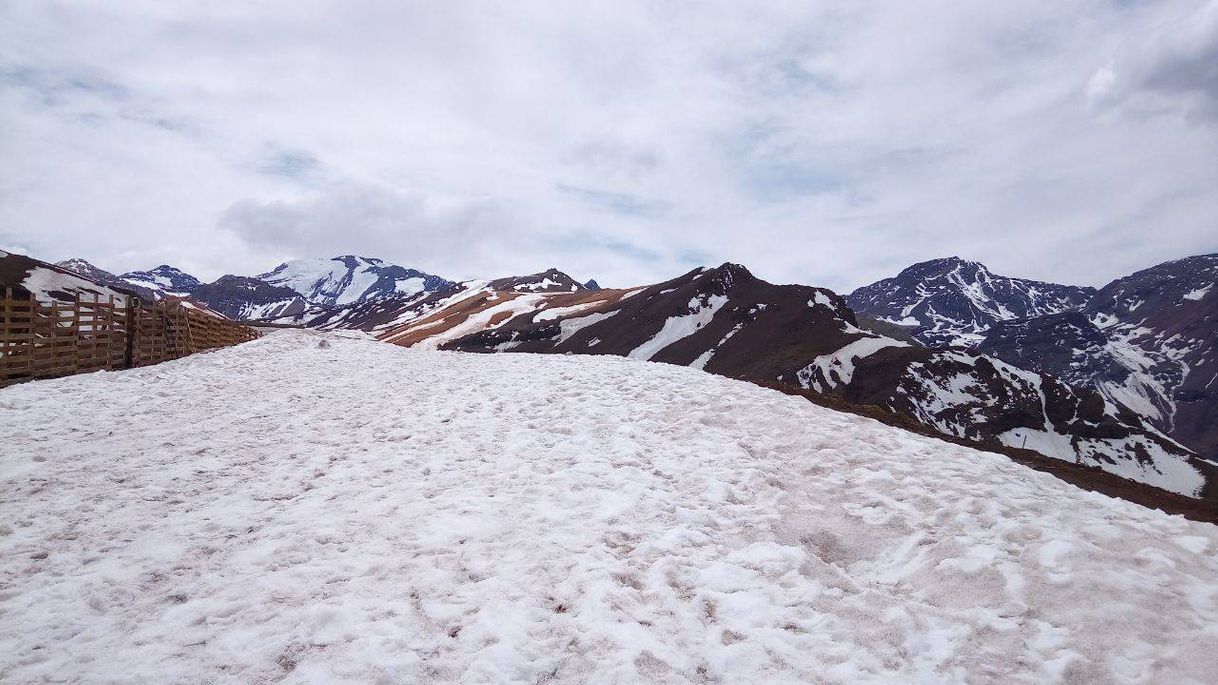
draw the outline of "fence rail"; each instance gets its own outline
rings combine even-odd
[[[6,288],[0,301],[0,387],[34,379],[55,377],[100,370],[115,370],[149,365],[210,349],[229,346],[258,337],[258,333],[247,326],[206,314],[179,303],[146,303],[132,297],[122,299],[78,296],[75,301],[39,301],[33,296],[15,295],[12,288]]]

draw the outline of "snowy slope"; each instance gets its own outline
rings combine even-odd
[[[243,682],[441,682],[1206,683],[1218,667],[1218,529],[1083,491],[994,455],[924,438],[754,386],[685,368],[612,357],[466,354],[416,350],[322,333],[290,331],[224,350],[136,370],[34,382],[0,391],[0,443],[12,448],[0,462],[0,681]]]
[[[67,260],[68,266],[54,265],[22,255],[0,250],[0,282],[7,286],[15,286],[20,293],[21,289],[43,302],[57,301],[74,301],[78,296],[88,301],[95,297],[104,300],[113,297],[116,303],[125,304],[129,291],[120,290],[114,282],[97,281],[81,276],[77,270],[82,264],[93,270],[87,273],[106,273],[81,260]]]

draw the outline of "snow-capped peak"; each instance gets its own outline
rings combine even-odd
[[[174,267],[163,264],[149,271],[135,271],[122,274],[120,278],[130,284],[144,287],[161,294],[187,295],[198,289],[202,284],[197,278]]]
[[[578,292],[589,289],[587,285],[579,282],[561,270],[552,267],[544,271],[529,275],[501,278],[491,281],[490,285],[494,290],[503,291],[540,293],[545,292]]]
[[[984,264],[955,257],[949,257],[913,264],[894,277],[857,289],[847,297],[849,303],[860,314],[883,321],[915,329],[914,336],[926,344],[952,344],[969,346],[976,343],[994,323],[1015,318],[1050,314],[1082,308],[1096,292],[1093,288],[1054,284],[993,274]]]
[[[257,277],[273,285],[290,288],[312,303],[329,306],[341,306],[380,297],[385,297],[400,293],[410,294],[444,289],[453,286],[451,281],[413,269],[409,269],[374,258],[352,255],[342,255],[330,259],[318,258],[293,260],[282,264],[271,271]]]

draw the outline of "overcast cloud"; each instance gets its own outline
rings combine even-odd
[[[576,276],[622,286],[668,278],[698,265],[740,261],[768,280],[825,285],[845,292],[919,260],[954,254],[983,261],[1001,273],[1093,285],[1162,260],[1218,250],[1218,1],[793,2],[399,2],[297,0],[241,3],[9,0],[0,3],[0,245],[53,261],[79,255],[115,272],[169,262],[204,278],[265,271],[286,258],[354,253],[376,256],[452,278],[490,277],[558,266]]]

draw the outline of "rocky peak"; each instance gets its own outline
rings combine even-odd
[[[149,271],[135,271],[122,274],[120,278],[128,283],[150,289],[159,293],[178,294],[183,295],[191,293],[202,285],[201,281],[192,275],[166,264],[162,264]]]
[[[541,293],[576,292],[587,290],[588,288],[557,268],[550,268],[544,271],[528,275],[496,279],[490,282],[490,286],[495,290],[504,291]]]
[[[114,274],[99,268],[82,258],[73,258],[66,260],[55,263],[57,266],[89,279],[102,282],[106,282],[118,280],[118,277]]]
[[[902,270],[898,275],[897,279],[912,278],[931,278],[946,275],[952,273],[958,273],[967,278],[977,278],[990,273],[983,263],[967,260],[955,256],[951,256],[916,263]]]

